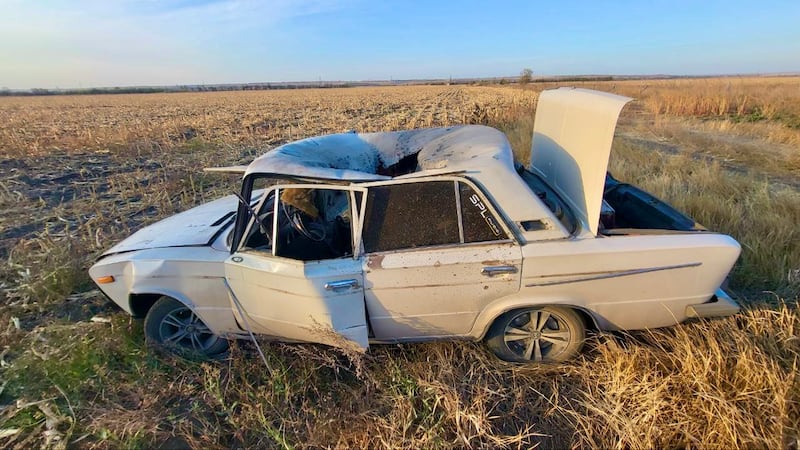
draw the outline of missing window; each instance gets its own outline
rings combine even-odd
[[[258,223],[254,224],[246,242],[246,248],[273,253],[278,256],[305,261],[332,259],[353,255],[351,208],[349,191],[343,190],[316,188],[279,188],[279,200],[276,208],[275,201],[275,191],[270,191],[268,197],[258,212]],[[277,223],[277,230],[273,229]]]

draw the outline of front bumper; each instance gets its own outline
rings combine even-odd
[[[720,288],[715,293],[714,297],[709,302],[693,305],[686,306],[686,316],[689,318],[703,318],[729,316],[739,312],[740,307],[724,290]]]

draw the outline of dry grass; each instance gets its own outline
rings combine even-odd
[[[741,78],[619,81],[596,83],[579,83],[584,87],[619,93],[636,99],[623,118],[627,133],[653,140],[671,142],[685,150],[714,157],[741,168],[759,170],[766,173],[800,180],[800,77],[745,77]]]
[[[797,377],[800,323],[797,310],[781,306],[775,309],[750,309],[735,318],[656,331],[637,336],[637,344],[623,347],[610,343],[601,347],[582,379],[585,385],[577,399],[568,401],[560,410],[577,425],[576,443],[596,448],[654,448],[677,447],[716,448],[775,448],[797,445],[800,408],[800,385]]]
[[[800,437],[800,381],[798,377],[800,314],[796,308],[800,286],[800,195],[788,180],[794,173],[778,164],[749,162],[747,154],[783,142],[790,157],[794,129],[784,116],[796,113],[800,103],[785,79],[607,82],[595,87],[641,98],[625,115],[610,166],[617,176],[640,185],[686,210],[707,226],[729,232],[743,243],[744,253],[730,283],[749,306],[736,317],[623,336],[596,336],[584,356],[570,364],[541,367],[512,366],[499,362],[477,343],[445,343],[375,347],[363,358],[312,345],[265,344],[270,373],[246,342],[236,346],[229,360],[209,364],[176,359],[144,348],[141,325],[106,304],[84,274],[94,255],[140,226],[230,191],[237,181],[199,173],[200,167],[247,162],[270,147],[299,137],[354,128],[367,131],[464,123],[490,123],[508,132],[520,160],[528,153],[536,91],[511,88],[424,87],[87,97],[0,98],[0,186],[2,275],[0,321],[0,445],[14,449],[34,446],[104,448],[191,447],[195,448],[288,447],[656,448],[665,447],[736,448],[798,448]],[[730,147],[703,151],[691,132],[697,129],[731,141]],[[776,111],[771,117],[745,123],[733,118],[756,110]],[[716,96],[732,85],[725,108]]]
[[[360,363],[362,373],[357,377],[353,364],[327,347],[271,344],[266,347],[273,375],[269,376],[254,352],[237,348],[227,362],[200,364],[148,353],[140,344],[141,328],[117,316],[111,324],[78,323],[38,330],[23,339],[19,347],[36,353],[17,358],[5,374],[10,383],[6,395],[16,399],[1,413],[5,429],[23,430],[5,444],[22,448],[26,436],[39,443],[49,428],[59,441],[77,441],[94,448],[145,447],[164,444],[197,448],[268,447],[409,448],[452,447],[561,448],[575,446],[607,448],[659,448],[668,447],[741,448],[790,446],[800,438],[800,386],[797,378],[800,317],[795,307],[781,306],[769,309],[749,308],[738,317],[617,338],[597,337],[590,352],[571,364],[542,367],[503,365],[478,344],[446,343],[375,347]],[[57,419],[47,426],[46,416],[33,401],[44,400]]]
[[[776,122],[791,130],[800,130],[800,90],[798,86],[800,78],[796,77],[740,77],[697,79],[647,80],[635,80],[569,83],[572,85],[613,92],[635,98],[642,105],[642,109],[658,121],[668,117],[691,118],[710,120],[726,120],[732,123],[745,123]],[[789,141],[796,142],[797,134],[786,132]],[[555,84],[543,83],[535,89],[556,87]]]

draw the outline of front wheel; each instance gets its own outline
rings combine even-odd
[[[585,338],[585,324],[579,315],[572,309],[550,306],[512,310],[497,318],[490,328],[486,338],[486,344],[500,359],[512,362],[560,362],[565,361],[577,355],[581,349]]]
[[[176,353],[189,356],[212,357],[219,355],[229,348],[227,340],[213,333],[203,321],[186,305],[170,297],[161,297],[148,312],[144,324],[145,340],[150,344],[170,350]]]

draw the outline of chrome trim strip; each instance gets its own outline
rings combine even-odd
[[[277,237],[278,227],[279,209],[279,205],[281,201],[281,195],[280,195],[282,191],[281,187],[276,187],[274,191],[273,210],[273,221],[271,234],[271,238],[272,256],[277,256],[278,236]]]
[[[676,265],[655,267],[639,269],[616,271],[601,273],[597,275],[573,279],[526,284],[525,287],[529,287],[548,286],[588,281],[620,277],[660,271],[701,266],[702,262],[695,262]],[[580,274],[564,274],[562,275],[548,275],[539,278],[561,276],[582,275]]]
[[[461,200],[459,186],[459,182],[454,180],[454,186],[457,214],[459,231],[460,243],[465,243],[464,235],[463,217]]]

